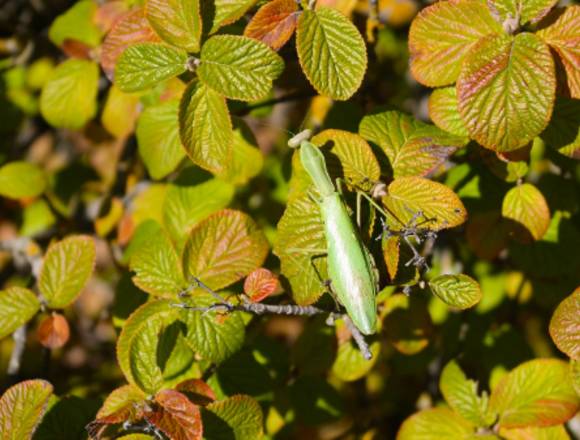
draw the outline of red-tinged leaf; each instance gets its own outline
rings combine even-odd
[[[30,439],[32,435],[45,413],[49,399],[53,392],[53,388],[51,384],[43,380],[28,380],[14,385],[5,392],[0,399],[0,433],[2,440],[21,440]]]
[[[452,0],[439,2],[422,10],[414,20],[409,33],[409,46],[411,61],[411,70],[415,78],[424,85],[434,87],[452,84],[458,77],[463,59],[472,46],[479,40],[487,35],[504,33],[501,27],[494,19],[485,4],[479,1]]]
[[[277,276],[273,274],[270,270],[263,268],[258,268],[248,275],[244,283],[244,292],[253,302],[259,302],[280,289],[280,284]]]
[[[383,240],[382,244],[383,252],[386,264],[390,279],[394,280],[397,274],[398,270],[399,261],[400,253],[400,238],[397,236],[391,236]]]
[[[66,55],[72,58],[85,59],[91,59],[91,52],[93,48],[86,44],[75,40],[67,39],[62,42],[61,48]]]
[[[502,217],[500,213],[495,211],[477,213],[470,217],[467,225],[466,238],[470,247],[478,257],[487,260],[492,260],[496,258],[502,250],[506,248],[508,242],[509,232],[509,226]]]
[[[493,15],[507,27],[512,22],[511,26],[516,27],[517,23],[524,25],[529,22],[535,23],[542,19],[552,8],[556,4],[558,0],[487,0],[487,4]]]
[[[580,5],[571,5],[565,8],[555,10],[553,16],[557,18],[547,27],[539,31],[536,35],[544,40],[558,55],[560,60],[564,67],[567,77],[567,84],[570,94],[573,98],[580,99]]]
[[[258,39],[266,44],[274,50],[279,50],[290,38],[295,31],[299,13],[298,5],[295,0],[273,0],[260,8],[246,27],[243,34],[248,37]]]
[[[440,128],[458,136],[468,136],[468,132],[460,116],[458,108],[457,92],[455,87],[445,87],[434,90],[431,94],[428,101],[429,111],[429,115],[433,122]]]
[[[127,2],[120,0],[113,0],[100,4],[93,18],[94,23],[100,28],[103,33],[109,32],[115,22],[123,16],[127,12],[128,8]]]
[[[38,328],[37,335],[39,342],[45,347],[51,349],[60,348],[65,345],[68,340],[70,335],[70,331],[68,323],[64,316],[53,312],[51,315],[44,318],[41,322]]]
[[[129,46],[137,43],[150,42],[158,42],[160,39],[148,23],[142,8],[138,8],[128,12],[116,21],[111,30],[107,35],[102,45],[100,62],[103,69],[108,78],[112,81],[117,60],[124,50]]]
[[[172,440],[201,440],[203,431],[199,407],[190,402],[185,395],[177,391],[168,389],[160,391],[155,395],[155,402],[159,404],[160,408],[146,415],[147,420],[151,423],[156,426]]]
[[[510,440],[570,440],[570,437],[563,425],[555,425],[557,426],[545,427],[531,427],[515,429],[500,429],[499,432],[501,439]]]
[[[210,386],[200,379],[190,379],[176,385],[176,390],[186,395],[189,399],[191,401],[197,405],[205,406],[217,399],[216,395]]]
[[[502,208],[502,213],[503,217],[514,222],[514,229],[513,233],[516,240],[526,243],[532,240],[538,240],[542,238],[548,229],[551,220],[550,213],[546,200],[540,191],[534,185],[525,183],[512,188],[504,197]]]
[[[549,328],[550,334],[557,347],[571,358],[575,360],[580,360],[580,286],[569,296],[562,301],[556,309],[551,319]]]
[[[459,110],[470,136],[486,148],[501,152],[515,150],[527,144],[545,129],[551,117],[555,98],[556,82],[554,61],[548,46],[532,33],[520,33],[515,36],[507,35],[493,35],[479,41],[468,53],[462,65],[460,74],[457,80],[457,90]]]

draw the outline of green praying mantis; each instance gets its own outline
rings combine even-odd
[[[327,247],[326,251],[331,290],[346,310],[349,317],[360,332],[366,335],[370,335],[376,332],[377,310],[376,301],[378,280],[374,268],[371,254],[362,241],[351,219],[342,196],[334,186],[327,169],[325,159],[320,149],[308,141],[310,130],[305,130],[292,138],[287,144],[292,148],[300,148],[299,154],[302,164],[310,177],[320,196],[318,202],[323,222]]]

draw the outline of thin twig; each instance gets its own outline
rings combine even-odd
[[[26,323],[14,331],[12,336],[14,340],[14,344],[8,366],[7,373],[8,376],[16,376],[20,369],[22,358],[24,352],[26,341]]]

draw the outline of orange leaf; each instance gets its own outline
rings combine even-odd
[[[278,290],[280,286],[278,279],[272,272],[264,268],[258,268],[248,275],[244,283],[244,291],[250,298],[254,302],[259,302]]]
[[[65,345],[69,338],[70,332],[68,323],[65,317],[56,313],[51,313],[53,314],[43,319],[38,328],[37,334],[39,342],[45,347],[51,349],[60,348]]]
[[[108,32],[119,18],[121,18],[128,8],[127,3],[124,1],[113,0],[99,5],[93,19],[94,23],[104,32]]]
[[[193,402],[198,405],[204,406],[216,400],[217,398],[210,386],[200,379],[190,379],[177,384],[176,389],[184,394]]]
[[[177,391],[166,389],[158,392],[155,397],[155,401],[161,406],[158,409],[151,413],[146,414],[147,420],[156,426],[168,436],[172,440],[201,440],[202,436],[202,429],[201,414],[198,406],[189,401],[185,395]]]
[[[299,14],[297,3],[293,0],[273,0],[260,8],[246,27],[244,31],[245,36],[259,40],[270,46],[274,50],[278,50],[287,42],[294,32]]]

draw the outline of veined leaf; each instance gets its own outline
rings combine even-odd
[[[279,50],[290,38],[294,32],[299,15],[298,4],[293,0],[272,0],[261,7],[252,18],[244,30],[244,35],[248,37],[260,40],[274,50]]]
[[[508,429],[535,426],[542,427],[562,424],[575,415],[580,405],[580,400],[573,387],[569,366],[566,362],[556,359],[534,359],[518,366],[503,378],[493,390],[490,399],[490,408],[500,415],[499,423],[501,427]]]
[[[154,179],[161,179],[174,171],[185,156],[185,152],[182,147],[179,135],[179,102],[175,99],[158,105],[146,107],[140,116],[137,125],[136,133],[140,155],[143,160],[148,171]]]
[[[251,130],[243,120],[237,120],[234,126],[232,150],[233,148],[232,158],[224,172],[220,173],[219,177],[224,180],[238,186],[244,185],[252,178],[259,174],[263,167],[264,163],[264,158],[262,153],[259,148],[257,140]]]
[[[179,391],[187,396],[189,400],[198,405],[205,406],[217,399],[216,395],[212,389],[207,383],[200,379],[188,379],[176,385],[176,390]]]
[[[449,85],[455,82],[459,74],[463,59],[476,42],[487,35],[504,33],[502,27],[494,20],[485,4],[480,1],[441,1],[422,10],[413,21],[409,33],[409,46],[411,62],[411,72],[416,79],[423,84],[432,87]]]
[[[571,295],[566,298],[559,304],[554,313],[550,322],[550,334],[557,347],[571,358],[575,360],[580,360],[580,288],[577,288]]]
[[[423,214],[415,219],[423,227],[435,230],[455,227],[465,222],[467,215],[466,209],[460,199],[453,191],[443,184],[419,177],[403,177],[394,180],[388,187],[387,196],[383,197],[383,204],[387,210],[389,225],[392,229],[399,229],[410,222],[417,213]]]
[[[94,21],[93,18],[97,10],[97,4],[90,0],[83,0],[76,3],[69,9],[55,19],[49,28],[48,37],[55,45],[60,46],[67,40],[74,40],[85,44],[91,47],[95,47],[99,45],[101,37],[101,31]]]
[[[158,36],[151,27],[145,16],[144,8],[137,8],[126,13],[114,23],[103,42],[101,49],[100,63],[109,80],[113,80],[114,73],[117,60],[126,48],[137,43],[154,42],[160,41]]]
[[[202,29],[202,21],[200,13],[200,0],[147,0],[145,7],[145,14],[151,26],[162,39],[168,43],[186,50],[189,52],[199,52]]]
[[[355,26],[342,14],[334,9],[324,7],[316,10],[305,10],[299,18],[296,39],[297,50],[300,64],[306,76],[315,89],[321,94],[337,100],[347,100],[357,91],[361,84],[367,67],[367,56],[365,43]]]
[[[19,440],[30,439],[36,428],[40,422],[47,408],[48,402],[53,390],[52,385],[45,380],[29,380],[18,383],[7,390],[0,399],[0,432],[3,440]]]
[[[205,409],[202,409],[202,416],[204,428],[204,438],[208,440],[252,440],[261,438],[263,434],[263,417],[261,408],[257,401],[250,396],[242,395],[235,395],[227,399],[209,404]]]
[[[38,196],[44,192],[47,182],[44,172],[36,165],[28,162],[19,161],[10,162],[0,167],[0,195],[6,197],[14,199],[30,198]]]
[[[233,130],[225,98],[209,87],[196,81],[192,81],[182,96],[179,115],[181,141],[190,159],[197,165],[214,173],[221,173],[228,165],[232,156]]]
[[[265,268],[258,268],[249,274],[244,281],[244,293],[254,302],[259,302],[261,301],[273,293],[281,289],[278,277],[269,270]]]
[[[79,129],[96,114],[96,100],[98,87],[98,67],[94,62],[80,59],[69,59],[56,67],[51,73],[50,78],[42,90],[40,100],[40,110],[44,118],[53,126],[74,129]]]
[[[389,276],[391,281],[394,281],[397,274],[400,258],[400,245],[401,241],[398,236],[391,236],[382,240],[382,247],[386,265]]]
[[[231,99],[246,101],[255,101],[266,97],[271,89],[273,80],[281,74],[284,68],[284,61],[264,43],[247,37],[230,35],[219,35],[211,38],[204,44],[201,53],[201,64],[197,69],[197,73],[201,81],[219,93]]]
[[[346,382],[358,380],[363,377],[371,370],[378,360],[380,349],[380,342],[375,340],[368,346],[373,357],[369,360],[364,358],[359,348],[350,340],[339,345],[337,356],[332,366],[332,371],[335,376],[341,380]]]
[[[195,276],[214,290],[221,289],[243,278],[262,265],[268,252],[268,243],[263,233],[249,216],[239,211],[230,210],[226,209],[213,214],[193,228],[186,243],[183,254],[183,268],[186,281]]]
[[[480,397],[477,391],[477,383],[467,378],[456,361],[452,360],[444,368],[441,375],[439,385],[442,393],[446,401],[456,413],[460,415],[466,420],[478,426],[483,427],[489,426],[495,421],[496,415],[492,413],[488,410],[488,398],[486,393]]]
[[[547,14],[559,0],[487,0],[487,4],[493,14],[497,16],[500,22],[505,22],[508,20],[513,20],[517,23],[523,25],[529,22],[536,23]]]
[[[429,281],[429,286],[435,295],[449,306],[463,310],[475,306],[481,300],[482,294],[479,283],[470,277],[464,274],[457,275],[441,275],[436,277]]]
[[[548,126],[540,136],[548,146],[555,149],[560,153],[574,159],[580,159],[580,101],[578,100],[563,98],[565,97],[557,97],[552,118]]]
[[[130,46],[124,50],[117,61],[115,69],[115,83],[123,92],[132,92],[146,89],[153,86],[162,81],[178,75],[186,71],[187,53],[181,49],[174,48],[160,43],[141,43]]]
[[[485,38],[473,47],[465,59],[457,83],[457,91],[459,103],[459,111],[471,137],[487,148],[500,152],[512,151],[525,145],[544,130],[551,117],[555,95],[556,83],[554,62],[548,46],[534,34],[522,33],[515,36],[504,35]]]
[[[569,5],[565,9],[556,11],[561,13],[555,21],[549,27],[539,30],[536,35],[546,42],[558,55],[566,71],[566,80],[570,93],[573,98],[580,99],[580,5]]]
[[[242,17],[258,0],[215,0],[214,3],[215,9],[211,18],[212,22],[212,26],[209,32],[210,35],[215,33],[223,26],[233,23]]]
[[[543,427],[531,427],[515,429],[500,429],[499,433],[502,439],[509,440],[569,440],[571,439],[563,425],[555,425],[557,426]]]
[[[446,407],[441,407],[421,411],[406,419],[397,433],[396,440],[426,440],[463,439],[474,433],[474,429],[473,425]]]
[[[175,390],[166,389],[158,392],[155,396],[155,402],[161,407],[146,416],[147,420],[158,428],[172,440],[201,440],[203,430],[200,411],[199,407],[190,402],[185,395]]]
[[[70,236],[50,246],[45,254],[38,282],[39,290],[51,308],[64,308],[74,301],[79,295],[91,276],[95,264],[96,254],[95,245],[92,237],[79,235],[77,236]]]
[[[50,315],[45,317],[40,323],[38,327],[37,334],[38,341],[45,347],[51,349],[55,349],[63,347],[68,342],[70,335],[70,328],[68,322],[64,316],[53,311]]]
[[[106,398],[97,414],[97,419],[117,414],[118,415],[124,414],[126,415],[135,413],[138,406],[145,401],[147,396],[138,388],[133,385],[124,385],[113,390]],[[122,416],[118,419],[123,420]],[[126,420],[128,417],[124,417]]]
[[[455,87],[445,87],[434,90],[429,97],[429,116],[438,127],[442,129],[458,136],[468,136],[468,132],[459,113],[458,106],[457,92]]]
[[[1,291],[0,292],[0,339],[9,335],[32,318],[40,308],[40,303],[33,292],[25,288],[13,286]]]
[[[531,184],[526,183],[517,186],[513,188],[505,195],[502,206],[502,216],[516,222],[518,226],[525,228],[524,235],[518,238],[522,241],[529,241],[530,236],[535,240],[541,239],[548,229],[550,222],[550,212],[546,201],[543,195],[536,187]],[[517,234],[522,231],[516,231],[516,238]]]

